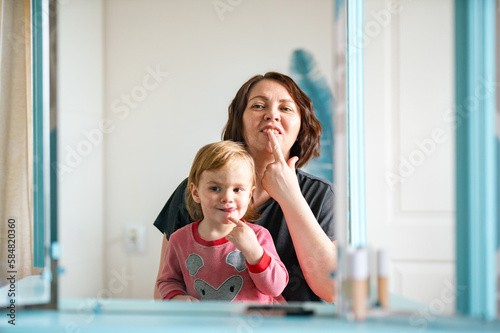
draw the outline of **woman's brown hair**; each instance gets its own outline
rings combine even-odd
[[[223,130],[222,135],[223,140],[231,140],[245,144],[243,130],[243,114],[247,106],[249,93],[252,87],[257,83],[266,79],[276,81],[281,84],[287,89],[294,101],[299,106],[301,117],[301,125],[297,140],[292,147],[290,153],[290,157],[295,156],[299,157],[296,167],[302,167],[312,158],[318,157],[320,153],[320,139],[322,132],[322,127],[315,115],[312,102],[309,97],[305,94],[291,78],[283,74],[275,72],[269,72],[263,75],[257,75],[248,80],[238,91],[228,108],[228,120]]]
[[[198,152],[193,162],[188,179],[188,184],[185,195],[187,209],[191,217],[195,220],[200,220],[204,217],[202,209],[200,204],[194,201],[190,188],[191,183],[198,187],[202,173],[211,170],[218,170],[234,160],[238,160],[246,162],[250,167],[252,174],[252,187],[256,184],[254,160],[242,144],[232,141],[227,140],[204,145]],[[259,216],[255,208],[253,197],[252,197],[249,205],[243,219],[248,222],[255,222]]]

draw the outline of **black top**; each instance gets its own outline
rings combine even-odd
[[[321,299],[310,289],[305,280],[300,267],[283,213],[279,205],[274,199],[270,198],[258,208],[261,215],[255,223],[268,229],[273,238],[278,254],[288,270],[289,276],[289,282],[282,294],[287,301],[320,301]],[[330,239],[334,241],[334,196],[333,185],[328,181],[297,169],[296,174],[303,195],[320,225]],[[188,184],[186,178],[173,193],[153,224],[169,238],[173,232],[189,223],[193,222],[186,208],[185,199],[185,191]]]

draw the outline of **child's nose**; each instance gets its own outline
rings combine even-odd
[[[232,202],[234,197],[234,196],[233,192],[228,190],[224,192],[221,200],[224,202]]]

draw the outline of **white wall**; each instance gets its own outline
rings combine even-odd
[[[58,124],[59,185],[58,189],[59,203],[59,237],[62,248],[60,265],[66,272],[60,276],[59,292],[62,298],[100,297],[103,287],[103,189],[104,164],[102,139],[98,134],[99,124],[103,116],[103,99],[104,95],[103,76],[103,31],[102,18],[103,6],[101,0],[60,2],[58,9],[58,103],[59,109]]]

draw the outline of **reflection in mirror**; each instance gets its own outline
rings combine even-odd
[[[198,148],[208,142],[218,141],[226,118],[227,106],[240,85],[252,75],[272,70],[289,73],[291,53],[298,48],[308,50],[314,57],[322,73],[333,73],[332,60],[342,53],[332,47],[335,7],[331,1],[288,1],[284,7],[281,1],[241,2],[227,10],[218,10],[211,1],[73,1],[60,5],[60,33],[59,37],[61,128],[59,146],[60,208],[63,249],[62,264],[66,271],[61,280],[61,297],[122,298],[151,298],[158,267],[161,236],[151,225],[171,193],[188,172],[191,160]],[[454,298],[439,299],[454,289],[453,220],[453,82],[453,30],[452,1],[444,1],[432,6],[422,2],[376,0],[365,3],[364,41],[357,44],[365,53],[366,183],[368,242],[375,248],[387,248],[392,256],[391,292],[427,306],[439,302],[444,313],[453,310]],[[325,75],[334,92],[338,82]],[[442,53],[431,52],[438,47]]]
[[[160,257],[161,235],[152,223],[170,195],[187,174],[196,151],[207,143],[220,140],[220,134],[227,117],[227,108],[239,87],[252,76],[274,70],[292,75],[292,52],[301,48],[311,54],[317,66],[317,73],[325,78],[328,86],[332,87],[332,35],[335,9],[332,1],[272,1],[233,2],[229,7],[219,8],[211,1],[83,1],[73,0],[59,5],[59,89],[60,120],[59,153],[60,229],[62,244],[61,266],[66,270],[60,281],[60,292],[62,298],[152,298]]]

